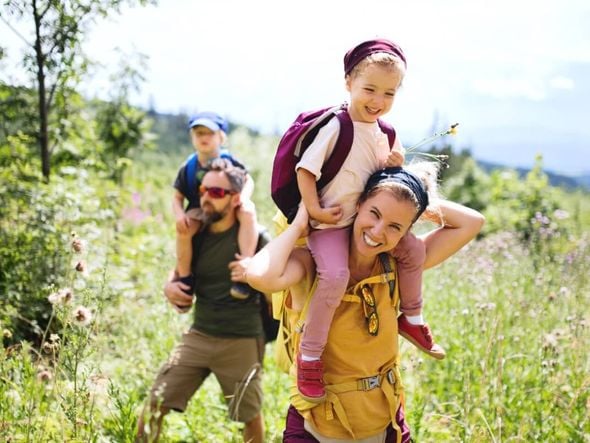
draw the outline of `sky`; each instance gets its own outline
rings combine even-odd
[[[106,75],[116,69],[120,55],[115,48],[129,55],[137,51],[149,57],[142,91],[132,100],[143,107],[152,103],[159,112],[186,113],[211,109],[234,121],[266,133],[282,133],[301,111],[337,104],[349,99],[344,86],[342,59],[346,50],[366,39],[385,36],[401,45],[408,59],[407,75],[391,112],[383,117],[393,124],[406,147],[452,123],[459,122],[459,134],[450,141],[458,149],[469,148],[476,158],[512,166],[531,167],[537,153],[543,154],[545,169],[570,175],[590,173],[590,0],[475,0],[365,1],[325,0],[273,1],[251,0],[161,0],[158,6],[125,8],[121,14],[93,25],[84,45],[87,55],[103,64],[103,70],[84,85],[89,94],[104,96],[108,91]],[[9,42],[9,57],[18,52],[18,41],[8,39],[8,30],[0,24],[0,47]]]

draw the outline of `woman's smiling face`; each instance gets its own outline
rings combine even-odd
[[[386,189],[381,189],[359,205],[358,213],[353,226],[352,252],[368,258],[373,257],[380,253],[392,250],[411,226],[416,214],[416,206],[410,201],[403,201],[399,199]]]

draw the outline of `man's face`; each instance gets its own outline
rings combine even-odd
[[[200,196],[201,209],[210,217],[213,222],[218,221],[224,218],[234,210],[239,200],[239,195],[231,190],[230,182],[224,172],[218,171],[208,171],[203,178]],[[221,192],[224,195],[220,197]]]

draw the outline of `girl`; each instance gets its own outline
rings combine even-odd
[[[390,111],[405,74],[406,60],[402,49],[390,40],[379,39],[363,42],[346,53],[344,63],[346,88],[350,94],[349,114],[354,127],[352,149],[335,178],[318,192],[316,184],[320,177],[323,163],[330,155],[339,133],[339,122],[334,118],[319,131],[314,141],[303,154],[296,167],[298,186],[313,229],[308,236],[308,246],[314,259],[318,275],[317,287],[312,298],[298,356],[298,386],[301,395],[310,401],[322,401],[325,395],[323,385],[321,356],[325,346],[333,314],[341,300],[349,281],[348,258],[348,245],[349,229],[355,216],[357,201],[367,179],[372,173],[385,166],[402,166],[404,159],[403,148],[397,137],[390,152],[388,138],[380,129],[377,119]],[[445,358],[444,350],[435,343],[428,327],[422,318],[421,275],[425,253],[423,245],[409,232],[400,241],[393,253],[398,260],[401,296],[400,333],[409,339],[422,350],[437,359]]]

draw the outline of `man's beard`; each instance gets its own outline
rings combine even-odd
[[[219,211],[215,211],[213,206],[210,204],[205,204],[202,209],[203,209],[204,223],[208,225],[209,224],[214,223],[221,220],[228,212],[228,208],[230,204],[227,205]]]

